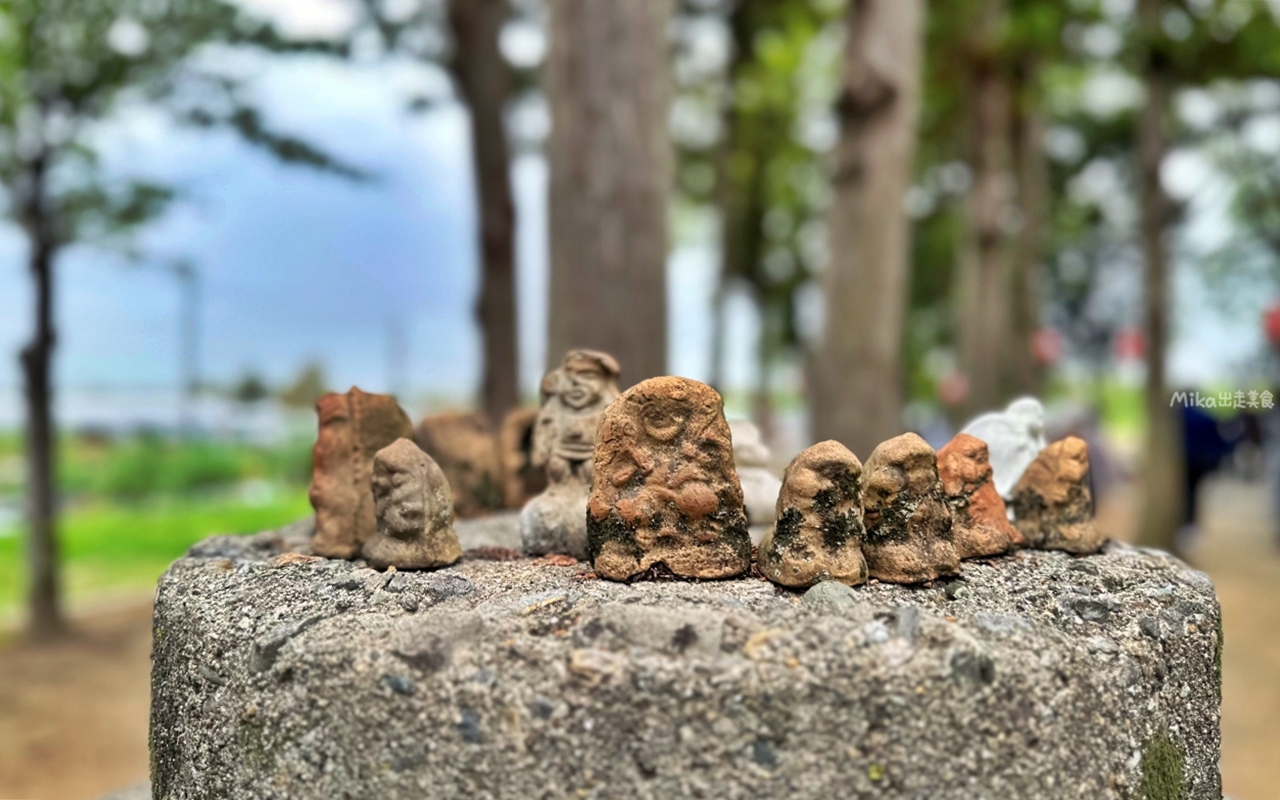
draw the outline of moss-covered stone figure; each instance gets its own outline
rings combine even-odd
[[[761,573],[772,582],[791,587],[809,587],[826,580],[834,580],[849,586],[866,582],[868,574],[861,547],[864,532],[861,490],[862,465],[855,455],[840,443],[828,440],[812,446],[797,456],[786,469],[776,505],[776,522],[759,547],[758,562]]]
[[[1068,437],[1046,447],[1027,469],[1015,489],[1011,504],[1015,517],[1015,523],[1029,547],[1058,550],[1079,554],[1096,553],[1105,541],[1094,523],[1092,498],[1089,486],[1088,443],[1077,437]]]
[[[592,485],[587,514],[588,551],[599,577],[624,581],[654,568],[664,568],[677,576],[695,578],[728,578],[745,572],[750,564],[750,545],[741,489],[733,461],[731,437],[719,394],[708,385],[686,378],[664,377],[648,379],[625,392],[605,411],[595,446]]]
[[[874,450],[864,466],[863,504],[865,528],[863,550],[871,577],[894,583],[914,583],[927,581],[959,572],[959,558],[952,540],[952,519],[939,476],[935,451],[917,434],[907,433],[882,443]]]

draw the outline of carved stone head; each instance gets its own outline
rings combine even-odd
[[[400,569],[429,568],[447,565],[460,558],[461,552],[452,524],[454,516],[452,496],[446,477],[438,465],[409,439],[402,438],[378,452],[374,462],[372,486],[377,516],[377,534],[366,543],[363,552],[366,559],[375,567],[395,566]]]

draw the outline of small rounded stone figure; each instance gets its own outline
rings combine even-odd
[[[1030,548],[1059,550],[1079,554],[1090,554],[1098,551],[1105,541],[1095,525],[1089,479],[1088,445],[1083,439],[1071,436],[1047,446],[1027,469],[1016,487],[1011,505],[1015,513],[1017,526]]]
[[[1014,401],[1004,411],[981,415],[970,422],[962,431],[987,443],[996,490],[1007,502],[1012,496],[1014,488],[1025,470],[1045,447],[1045,411],[1039,400],[1029,396]]]
[[[998,555],[1008,552],[1023,543],[1023,537],[1009,521],[1005,503],[994,487],[987,444],[981,440],[966,433],[959,433],[937,453],[939,474],[953,518],[953,540],[960,559]]]
[[[375,533],[376,523],[370,481],[375,453],[400,438],[413,435],[412,422],[391,396],[366,393],[354,387],[344,394],[330,393],[317,400],[318,434],[312,455],[312,481],[308,495],[317,520],[311,549],[315,554],[331,558],[349,559],[358,556],[362,545]]]
[[[403,437],[377,453],[374,460],[372,487],[376,505],[377,533],[365,543],[362,554],[371,567],[381,569],[393,566],[398,569],[434,569],[455,563],[462,557],[462,551],[453,527],[454,513],[452,493],[445,475],[436,462],[409,439]]]
[[[875,449],[864,465],[863,505],[865,530],[863,549],[870,576],[890,583],[914,583],[927,581],[959,572],[959,558],[952,539],[952,520],[939,477],[935,451],[915,433],[907,433],[882,443]]]
[[[780,585],[805,588],[829,579],[853,586],[867,581],[868,569],[861,548],[864,531],[861,484],[862,465],[853,453],[837,441],[823,441],[800,453],[786,469],[776,505],[776,522],[758,548],[758,566],[765,577]]]
[[[604,411],[619,395],[617,382],[620,372],[617,362],[607,354],[589,350],[573,350],[566,354],[561,366],[544,377],[541,388],[542,406],[533,428],[533,444],[530,461],[533,467],[545,470],[548,485],[546,490],[529,501],[521,512],[519,522],[524,551],[532,556],[553,553],[570,555],[580,559],[586,558],[586,506],[591,482],[593,458],[597,434]]]
[[[719,393],[704,383],[679,377],[658,377],[641,382],[620,396],[604,413],[596,445],[587,520],[589,554],[598,577],[622,581],[660,566],[677,576],[696,578],[727,578],[742,574],[750,565],[751,552],[742,493],[733,462],[731,437]]]

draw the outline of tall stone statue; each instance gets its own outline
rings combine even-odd
[[[1039,400],[1031,397],[1025,397],[1014,401],[1004,411],[984,414],[974,419],[962,431],[987,443],[996,491],[1007,501],[1012,498],[1014,488],[1027,468],[1046,445],[1045,434],[1045,411]]]
[[[399,569],[433,569],[453,564],[461,558],[462,550],[453,528],[454,512],[452,493],[446,478],[439,466],[410,439],[402,438],[377,452],[373,464],[372,489],[375,500],[377,527],[375,535],[365,542],[362,553],[368,564],[379,569],[395,566]]]
[[[735,471],[730,433],[719,394],[708,385],[676,376],[648,379],[626,391],[605,411],[597,440],[587,518],[588,549],[598,577],[621,581],[661,567],[679,577],[726,578],[742,574],[750,567],[751,550],[741,488]]]
[[[618,396],[619,367],[611,355],[589,350],[573,350],[566,354],[560,367],[547,375],[541,384],[542,406],[534,426],[531,460],[532,467],[546,470],[548,488],[526,504],[519,517],[523,547],[528,554],[558,553],[586,559],[586,505],[591,483],[593,457],[597,434],[604,411]]]
[[[376,526],[371,481],[374,455],[381,449],[401,438],[414,436],[410,419],[391,396],[366,393],[355,387],[345,394],[327,393],[316,404],[319,425],[318,436],[313,451],[313,473],[309,497],[316,514],[316,527],[312,547],[314,553],[331,558],[353,558],[359,554],[361,547],[374,533]]]

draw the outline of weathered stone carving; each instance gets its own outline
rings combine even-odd
[[[453,527],[454,513],[452,495],[445,475],[436,463],[409,439],[403,437],[377,453],[374,460],[372,487],[376,505],[377,531],[364,545],[362,553],[367,562],[375,568],[430,569],[446,566],[460,560],[462,551]]]
[[[912,584],[959,572],[959,558],[952,540],[952,520],[939,477],[935,451],[915,433],[907,433],[882,443],[874,450],[864,466],[863,501],[865,530],[863,549],[870,576],[886,582]]]
[[[988,447],[996,490],[1006,500],[1011,498],[1015,486],[1026,469],[1045,446],[1045,411],[1038,399],[1027,397],[1013,401],[1004,412],[995,412],[982,415],[970,422],[962,431],[986,442]]]
[[[966,433],[960,433],[937,453],[939,474],[953,518],[952,532],[954,544],[961,559],[996,555],[1010,551],[1022,543],[1023,537],[1009,521],[1005,504],[994,487],[987,443]]]
[[[312,545],[313,553],[332,558],[354,558],[376,529],[374,505],[370,482],[374,457],[377,451],[400,438],[413,435],[412,422],[391,396],[366,393],[355,387],[345,394],[327,393],[317,402],[318,434],[313,450],[313,473],[309,496],[316,513],[316,527]]]
[[[624,392],[604,413],[595,449],[593,478],[587,517],[588,549],[598,576],[621,581],[661,565],[679,577],[726,578],[748,570],[751,555],[741,488],[734,467],[730,434],[718,392],[703,383],[675,376],[649,379]]]
[[[1092,498],[1089,483],[1088,443],[1077,437],[1068,437],[1046,447],[1027,469],[1016,487],[1011,505],[1015,513],[1016,525],[1030,547],[1065,551],[1080,554],[1096,553],[1105,541],[1094,522]]]
[[[732,436],[735,466],[743,492],[745,509],[750,526],[770,525],[775,520],[775,507],[783,484],[770,467],[771,452],[764,442],[759,428],[750,422],[743,420],[734,420],[729,422]]]
[[[448,479],[454,498],[456,515],[463,518],[484,515],[503,507],[504,477],[497,442],[483,414],[452,412],[424,417],[419,423],[414,436],[419,447],[436,461]]]
[[[607,354],[588,350],[575,350],[567,353],[560,367],[547,374],[541,386],[543,404],[534,427],[531,463],[545,470],[549,486],[545,491],[528,502],[520,514],[520,531],[525,552],[536,555],[558,553],[586,559],[586,505],[590,487],[596,437],[604,411],[619,394],[617,383],[619,369],[615,360]]]
[[[758,549],[758,565],[762,574],[774,583],[794,587],[808,587],[826,580],[835,580],[847,585],[856,585],[867,581],[868,571],[861,547],[864,532],[861,481],[862,465],[854,454],[837,441],[824,441],[800,453],[787,467],[776,504],[776,521]]]
[[[548,487],[545,467],[535,466],[533,462],[533,449],[534,431],[539,409],[522,407],[511,410],[504,418],[498,437],[500,454],[503,471],[503,496],[504,508],[519,509],[530,499],[544,491]]]

